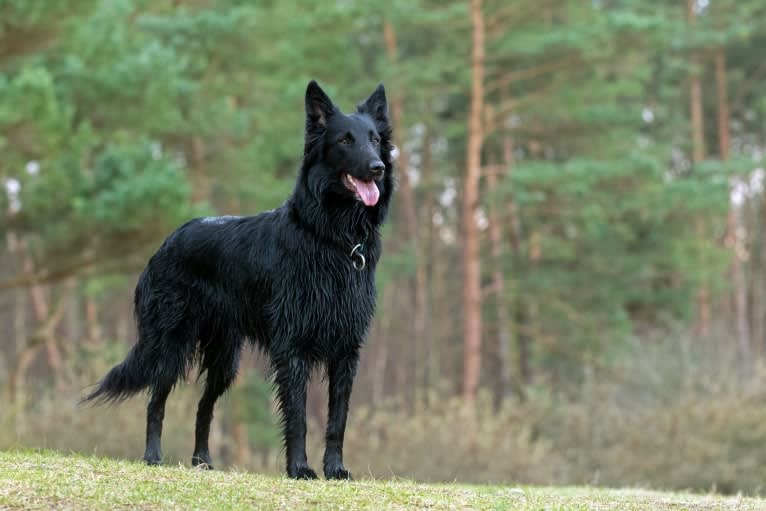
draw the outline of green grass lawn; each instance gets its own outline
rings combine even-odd
[[[569,510],[611,509],[640,510],[766,509],[766,500],[720,496],[654,492],[634,489],[620,490],[568,487],[471,486],[456,484],[421,484],[408,481],[385,481],[365,480],[352,482],[300,481],[229,471],[208,472],[179,466],[148,467],[140,463],[43,451],[0,452],[0,509],[95,509],[102,510],[125,509],[313,509],[382,510],[386,509]]]

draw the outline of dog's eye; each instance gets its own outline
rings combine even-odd
[[[372,143],[376,145],[376,146],[380,144],[381,141],[379,137],[375,137],[375,136],[371,138],[372,142]]]
[[[353,140],[350,135],[347,135],[345,136],[339,140],[339,143],[343,145],[348,145],[352,143],[354,141]]]

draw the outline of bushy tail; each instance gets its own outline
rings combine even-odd
[[[97,385],[96,389],[81,400],[80,405],[91,402],[96,404],[115,403],[120,402],[143,390],[152,384],[151,374],[147,374],[148,364],[142,355],[143,345],[139,342],[133,347],[124,361],[113,367]]]
[[[170,389],[187,373],[195,361],[197,335],[196,324],[187,313],[188,299],[186,290],[177,288],[161,289],[153,283],[149,266],[160,264],[155,262],[156,254],[140,277],[136,290],[135,306],[139,338],[123,362],[113,367],[96,386],[95,390],[81,400],[81,404],[91,402],[99,404],[120,402],[145,389]]]

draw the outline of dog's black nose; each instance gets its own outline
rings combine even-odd
[[[378,176],[383,173],[384,169],[385,171],[385,166],[382,161],[378,160],[370,163],[369,169],[374,175]]]

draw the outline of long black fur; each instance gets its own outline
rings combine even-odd
[[[149,465],[162,462],[160,443],[165,402],[173,386],[196,364],[206,375],[205,389],[197,411],[193,464],[213,468],[207,444],[215,400],[227,389],[236,376],[240,354],[246,340],[267,352],[272,365],[283,425],[288,475],[297,478],[316,478],[316,473],[308,466],[305,448],[307,383],[312,369],[320,363],[326,369],[329,385],[329,411],[323,469],[326,478],[351,478],[342,461],[342,448],[350,394],[361,348],[374,312],[376,297],[374,273],[381,253],[379,228],[386,216],[394,186],[391,132],[383,84],[350,115],[343,115],[313,80],[307,87],[304,157],[293,193],[280,208],[249,217],[217,217],[191,220],[169,236],[150,260],[138,282],[134,297],[139,339],[123,362],[111,369],[85,401],[118,402],[142,390],[149,390],[145,460]],[[344,181],[345,173],[369,183],[373,179],[379,190],[379,201],[367,207]],[[352,263],[362,261],[351,249],[359,243],[367,266],[358,271]]]

